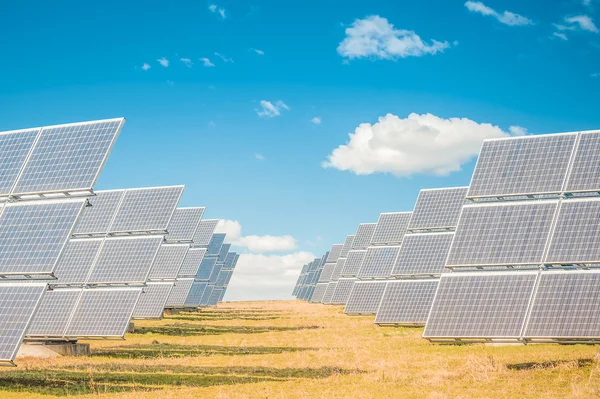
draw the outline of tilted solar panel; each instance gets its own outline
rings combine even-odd
[[[331,249],[326,259],[327,264],[328,263],[335,263],[339,257],[343,248],[344,244],[334,244]]]
[[[456,228],[463,205],[470,203],[465,198],[469,187],[456,187],[454,188],[426,189],[421,190],[417,199],[408,228],[410,230],[421,230],[444,229]]]
[[[184,302],[186,307],[196,307],[200,305],[203,296],[205,291],[208,284],[207,282],[193,282],[188,294]]]
[[[6,204],[0,216],[0,275],[36,274],[51,274],[70,236],[75,223],[85,204],[85,198],[67,199],[43,201],[19,202]]]
[[[167,228],[168,234],[165,239],[170,242],[174,241],[181,242],[192,242],[194,236],[200,225],[205,209],[204,207],[191,207],[189,208],[176,208],[176,209]]]
[[[331,281],[338,281],[345,266],[346,260],[346,258],[338,258],[338,259],[332,272],[331,277]]]
[[[212,307],[216,306],[218,303],[222,293],[223,289],[218,288],[214,287],[209,298],[207,302],[207,306]]]
[[[124,118],[44,127],[33,148],[11,194],[21,194],[47,192],[89,190],[93,187],[119,133],[124,122]]]
[[[218,276],[218,277],[215,283],[215,286],[220,287],[226,287],[228,284],[232,275],[233,271],[229,270],[226,270],[222,269]]]
[[[399,252],[401,246],[383,246],[379,247],[369,247],[365,255],[359,271],[356,277],[363,278],[384,278],[390,276]]]
[[[217,263],[215,266],[214,266],[209,278],[209,284],[215,284],[222,269],[222,264]]]
[[[175,279],[179,274],[185,259],[190,249],[188,244],[167,244],[163,243],[159,248],[151,268],[148,278],[150,280],[171,279]]]
[[[171,291],[166,304],[166,308],[174,308],[183,307],[187,297],[194,282],[194,278],[178,278],[175,283]]]
[[[40,301],[46,289],[46,284],[34,284],[2,283],[0,286],[0,363],[12,363],[21,344],[29,324]]]
[[[321,303],[328,286],[328,283],[318,283],[315,288],[311,297],[308,302],[315,303]]]
[[[208,246],[219,221],[218,219],[210,219],[208,220],[202,220],[195,234],[193,239],[194,245],[204,246]]]
[[[341,276],[346,277],[353,277],[357,275],[359,271],[366,253],[366,250],[351,250],[349,252],[343,270],[342,268]]]
[[[323,267],[322,271],[319,278],[318,282],[329,282],[333,273],[335,266],[336,268],[336,263],[326,263]]]
[[[205,256],[203,259],[197,272],[195,278],[198,281],[209,281],[212,271],[215,266],[217,261],[217,257],[211,257]]]
[[[430,339],[462,338],[466,339],[493,338],[519,339],[524,322],[529,301],[532,295],[537,276],[537,272],[504,272],[488,273],[484,272],[468,273],[447,273],[442,275],[438,287],[425,328],[423,336]]]
[[[410,234],[406,235],[403,242],[391,273],[391,275],[396,276],[409,275],[407,276],[420,275],[436,275],[445,272],[445,263],[452,243],[454,232],[443,232],[441,233],[424,233]]]
[[[110,190],[106,191],[98,191],[95,196],[88,199],[90,205],[85,208],[76,224],[73,234],[77,236],[88,235],[104,235],[108,232],[123,198],[126,190]]]
[[[438,284],[438,279],[433,280],[400,280],[388,282],[375,318],[375,324],[381,324],[414,325],[425,325],[436,291]]]
[[[340,278],[338,281],[331,299],[331,304],[338,305],[345,305],[349,297],[355,282],[358,281],[356,278]]]
[[[541,201],[517,202],[471,205],[467,205],[463,209],[450,251],[446,265],[452,266],[520,265],[537,264],[542,263],[542,258],[552,221],[558,202],[554,200]]]
[[[344,311],[347,314],[376,314],[388,281],[356,281],[348,298]]]
[[[575,156],[567,182],[563,191],[570,192],[593,191],[600,192],[600,157],[597,156],[600,152],[600,131],[595,131],[591,132],[583,132],[579,134],[579,138],[575,152]]]
[[[329,282],[325,292],[323,296],[322,303],[325,304],[331,304],[331,301],[337,285],[337,282]]]
[[[483,197],[496,197],[512,195],[522,195],[544,193],[560,193],[564,182],[577,135],[577,133],[527,136],[517,138],[485,140],[483,144],[467,195],[468,198]]]
[[[83,292],[83,288],[70,288],[68,289],[56,289],[45,292],[26,333],[27,337],[63,337],[69,321]]]
[[[366,249],[370,245],[373,234],[378,223],[363,223],[359,225],[352,245],[352,249]]]
[[[206,248],[195,248],[191,247],[188,251],[183,263],[179,271],[179,276],[195,276],[198,272],[206,253]]]
[[[225,269],[232,269],[234,268],[236,263],[237,263],[237,259],[239,256],[238,254],[234,252],[229,252],[231,253],[228,253],[225,259],[224,266]],[[305,273],[304,269],[303,268],[303,273]]]
[[[92,268],[97,255],[101,248],[103,243],[103,238],[94,238],[90,239],[70,239],[67,243],[63,252],[59,259],[54,271],[57,280],[52,284],[85,284]]]
[[[149,282],[145,287],[134,310],[132,317],[135,319],[158,319],[162,318],[166,302],[174,285],[174,282],[167,282],[155,283]]]
[[[199,305],[202,306],[208,306],[209,301],[211,296],[214,289],[214,285],[207,285],[206,289],[205,289]]]
[[[390,244],[400,244],[407,230],[407,227],[411,218],[411,212],[395,212],[393,213],[382,213],[380,216],[372,237],[371,240],[371,244],[375,245]]]
[[[220,295],[218,301],[219,302],[223,302],[225,294],[226,294],[226,289],[221,289],[220,291]]]
[[[206,255],[209,256],[217,256],[219,255],[226,236],[226,234],[220,233],[215,233],[212,237],[208,246]]]
[[[218,258],[218,262],[220,263],[224,263],[231,246],[231,244],[223,244],[219,253]]]
[[[68,337],[87,337],[91,338],[98,337],[123,337],[126,332],[134,310],[142,291],[142,288],[98,288],[84,290],[70,321],[65,334]]]
[[[3,172],[0,175],[0,196],[4,196],[10,194],[23,167],[27,158],[40,131],[40,127],[33,129],[28,129],[4,132],[0,132],[0,170]]]
[[[346,238],[341,251],[339,255],[340,258],[346,258],[349,251],[352,249],[353,243],[355,236],[353,235],[348,235]]]

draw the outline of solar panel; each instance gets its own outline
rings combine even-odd
[[[236,252],[231,252],[227,254],[227,255],[224,262],[224,269],[232,269],[234,268],[236,263],[237,263],[237,259],[239,256]]]
[[[349,252],[343,270],[342,268],[341,276],[347,277],[352,277],[357,275],[359,271],[364,258],[367,251],[365,250],[351,250]]]
[[[322,301],[328,286],[328,283],[318,283],[316,286],[311,298],[310,298],[309,302],[314,303],[321,303]]]
[[[574,199],[562,201],[559,207],[558,217],[553,232],[551,241],[545,263],[572,264],[600,263],[600,235],[599,231],[600,209],[600,198],[582,200]]]
[[[187,297],[194,282],[194,278],[184,278],[180,279],[177,279],[173,287],[166,303],[166,307],[171,308],[183,307]]]
[[[338,281],[331,299],[331,304],[338,305],[345,305],[349,297],[352,290],[354,283],[358,280],[355,278],[340,278]]]
[[[359,225],[352,245],[352,249],[366,249],[370,245],[373,234],[378,223],[363,223]]]
[[[205,254],[206,254],[206,248],[190,248],[187,253],[183,262],[183,264],[179,270],[179,276],[195,276],[199,269]]]
[[[353,235],[348,235],[346,238],[339,256],[341,258],[346,258],[348,253],[352,248],[354,239],[356,237]]]
[[[108,156],[124,122],[123,118],[109,120],[88,122],[46,127],[43,128],[30,154],[14,188],[11,194],[20,194],[63,191],[91,190]]]
[[[0,133],[0,170],[2,170],[0,177],[0,195],[4,196],[10,194],[13,187],[32,147],[40,131],[39,127],[34,129],[27,129]]]
[[[212,219],[210,220],[202,220],[194,236],[193,241],[195,245],[204,246],[208,246],[219,221],[218,219]]]
[[[344,244],[334,244],[331,249],[326,259],[326,262],[331,263],[335,263],[339,257],[343,248]]]
[[[188,294],[184,302],[186,307],[196,307],[200,305],[204,292],[209,283],[206,282],[193,282]]]
[[[68,289],[57,289],[46,291],[43,296],[27,330],[27,337],[39,336],[44,337],[63,337],[70,318],[83,291],[83,288],[70,288]]]
[[[542,258],[552,221],[558,202],[553,200],[542,201],[516,202],[496,204],[467,205],[463,209],[446,264],[447,266],[496,265],[517,265],[538,264],[542,262]]]
[[[438,279],[433,280],[401,280],[388,282],[375,318],[375,324],[381,324],[414,325],[425,325],[436,291],[438,284]]]
[[[229,251],[230,250],[231,244],[223,244],[219,253],[218,258],[218,262],[223,264]]]
[[[124,283],[144,283],[148,276],[151,267],[161,244],[163,240],[163,236],[137,236],[132,237],[107,238],[105,241],[88,280],[88,283],[95,284]]]
[[[469,203],[465,198],[469,187],[457,187],[455,188],[425,189],[421,190],[417,199],[408,228],[410,230],[420,230],[443,229],[453,228],[457,226],[462,206]]]
[[[527,338],[540,339],[555,338],[560,339],[571,338],[575,339],[596,338],[600,337],[600,320],[598,316],[600,312],[600,272],[595,271],[577,271],[541,272],[524,335]]]
[[[66,244],[75,223],[85,203],[85,198],[12,203],[6,204],[0,218],[0,275],[10,275],[36,273],[48,274],[52,272],[58,259]]]
[[[508,272],[495,273],[477,272],[475,273],[452,273],[442,274],[423,336],[430,339],[461,338],[510,338],[515,339],[519,338],[524,321],[529,301],[532,295],[538,272]]]
[[[230,280],[233,273],[233,271],[229,270],[224,270],[222,269],[218,276],[218,277],[215,283],[215,286],[220,287],[226,287],[228,284]]]
[[[346,260],[346,258],[338,258],[332,273],[331,276],[331,281],[338,281],[345,266]]]
[[[445,272],[445,263],[452,243],[454,232],[444,232],[442,233],[424,233],[410,234],[406,235],[403,242],[391,273],[391,275],[397,276],[406,275],[436,275]]]
[[[329,282],[327,287],[323,296],[322,303],[325,304],[331,304],[331,300],[335,291],[337,284],[336,282]]]
[[[217,263],[213,268],[213,269],[209,278],[209,284],[216,284],[216,282],[220,273],[222,268],[222,264]]]
[[[95,238],[91,239],[72,239],[68,241],[62,254],[59,259],[54,271],[57,280],[54,282],[57,284],[85,284],[93,265],[97,255],[103,243],[103,238]]]
[[[11,364],[21,344],[31,319],[46,288],[46,284],[12,284],[4,283],[0,285],[0,363],[7,363]]]
[[[326,263],[323,268],[319,278],[318,282],[329,282],[333,273],[335,266],[336,268],[336,263]]]
[[[211,257],[205,256],[202,261],[198,270],[195,277],[199,281],[209,281],[212,271],[215,266],[217,261],[217,257]]]
[[[90,206],[86,207],[77,221],[73,234],[77,236],[84,235],[92,235],[105,234],[110,230],[110,226],[118,209],[126,190],[109,190],[107,191],[98,191],[94,197],[87,198]]]
[[[380,216],[372,237],[371,240],[371,244],[377,245],[388,244],[401,244],[411,218],[411,212],[396,212],[394,213],[382,213]]]
[[[217,305],[221,296],[223,290],[219,288],[214,287],[209,298],[207,302],[207,306],[213,307]]]
[[[537,136],[528,136],[516,138],[489,140],[484,141],[471,182],[468,193],[468,198],[481,197],[495,197],[511,195],[522,195],[544,193],[561,193],[577,134],[560,134]]]
[[[600,191],[600,160],[598,156],[600,152],[600,131],[592,131],[590,132],[583,132],[579,134],[578,142],[576,147],[576,151],[569,176],[565,188],[565,192]]]
[[[220,252],[226,236],[226,234],[221,233],[217,233],[212,235],[212,237],[208,246],[206,255],[209,256],[218,256]]]
[[[192,242],[194,236],[200,225],[205,209],[204,207],[193,207],[191,208],[176,208],[167,229],[168,230],[167,241],[188,242]]]
[[[158,231],[167,231],[167,227],[176,208],[185,186],[172,186],[170,187],[159,187],[132,189],[128,189],[125,193],[110,229],[112,233],[130,232],[141,231],[145,232]]]
[[[363,278],[376,278],[389,277],[393,268],[401,246],[384,246],[382,247],[369,247],[365,255],[359,271],[356,277]]]
[[[163,244],[159,248],[151,268],[148,278],[150,280],[171,279],[175,279],[180,271],[190,249],[188,244]]]
[[[207,285],[206,289],[205,289],[202,297],[200,302],[200,306],[208,306],[209,301],[211,296],[214,289],[214,285]]]
[[[219,291],[221,291],[218,301],[219,302],[223,302],[224,297],[226,293],[226,289],[222,289]]]
[[[84,290],[70,321],[65,334],[68,337],[124,337],[129,324],[134,310],[143,288],[97,288]]]
[[[374,314],[376,313],[382,298],[386,285],[389,281],[356,281],[354,284],[344,310],[345,314]]]
[[[174,285],[174,282],[165,282],[155,283],[149,282],[145,287],[135,307],[132,317],[135,319],[158,319],[162,318],[166,302]]]

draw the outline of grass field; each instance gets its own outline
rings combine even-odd
[[[595,359],[596,346],[535,345],[490,347],[481,344],[447,345],[432,344],[420,338],[422,328],[376,327],[372,317],[348,317],[343,314],[342,308],[291,301],[220,304],[218,308],[170,316],[160,321],[136,321],[136,333],[128,334],[125,341],[91,341],[93,354],[89,357],[61,357],[50,359],[19,358],[17,368],[0,368],[0,399],[86,396],[107,398],[272,398],[393,398],[587,398],[600,396],[600,365]]]

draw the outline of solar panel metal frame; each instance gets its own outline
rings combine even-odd
[[[425,326],[437,288],[439,281],[438,279],[415,279],[413,280],[397,280],[388,282],[377,311],[374,323],[380,325],[421,326]]]

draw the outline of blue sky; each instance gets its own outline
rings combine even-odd
[[[468,185],[474,164],[473,151],[484,138],[517,133],[509,127],[521,127],[531,134],[600,128],[598,92],[600,88],[600,0],[534,1],[530,2],[487,0],[482,3],[457,1],[390,2],[386,1],[262,1],[240,2],[218,1],[84,2],[0,2],[0,35],[3,39],[0,67],[0,130],[123,116],[128,120],[97,185],[97,189],[186,184],[182,206],[207,205],[207,217],[238,221],[244,236],[293,236],[294,248],[253,249],[238,239],[242,252],[256,252],[255,258],[248,257],[241,278],[269,262],[286,270],[265,292],[272,298],[288,295],[299,258],[320,254],[352,233],[360,222],[375,222],[380,212],[411,210],[420,188]],[[342,154],[333,168],[321,166],[335,148],[346,144],[361,123],[374,124],[388,113],[396,116],[373,128],[375,139]],[[453,137],[455,146],[435,147],[434,138]],[[374,147],[391,150],[391,158],[381,161],[383,152],[363,152]],[[248,298],[243,286],[228,299]],[[448,118],[469,118],[471,126]],[[434,171],[423,165],[439,162]],[[423,135],[423,126],[429,126],[431,135]],[[439,119],[417,117],[430,113]],[[160,64],[160,59],[168,60],[168,68]],[[368,137],[372,125],[361,132]],[[264,114],[261,102],[271,111]],[[405,118],[416,112],[411,123]],[[317,116],[321,124],[310,122]]]

